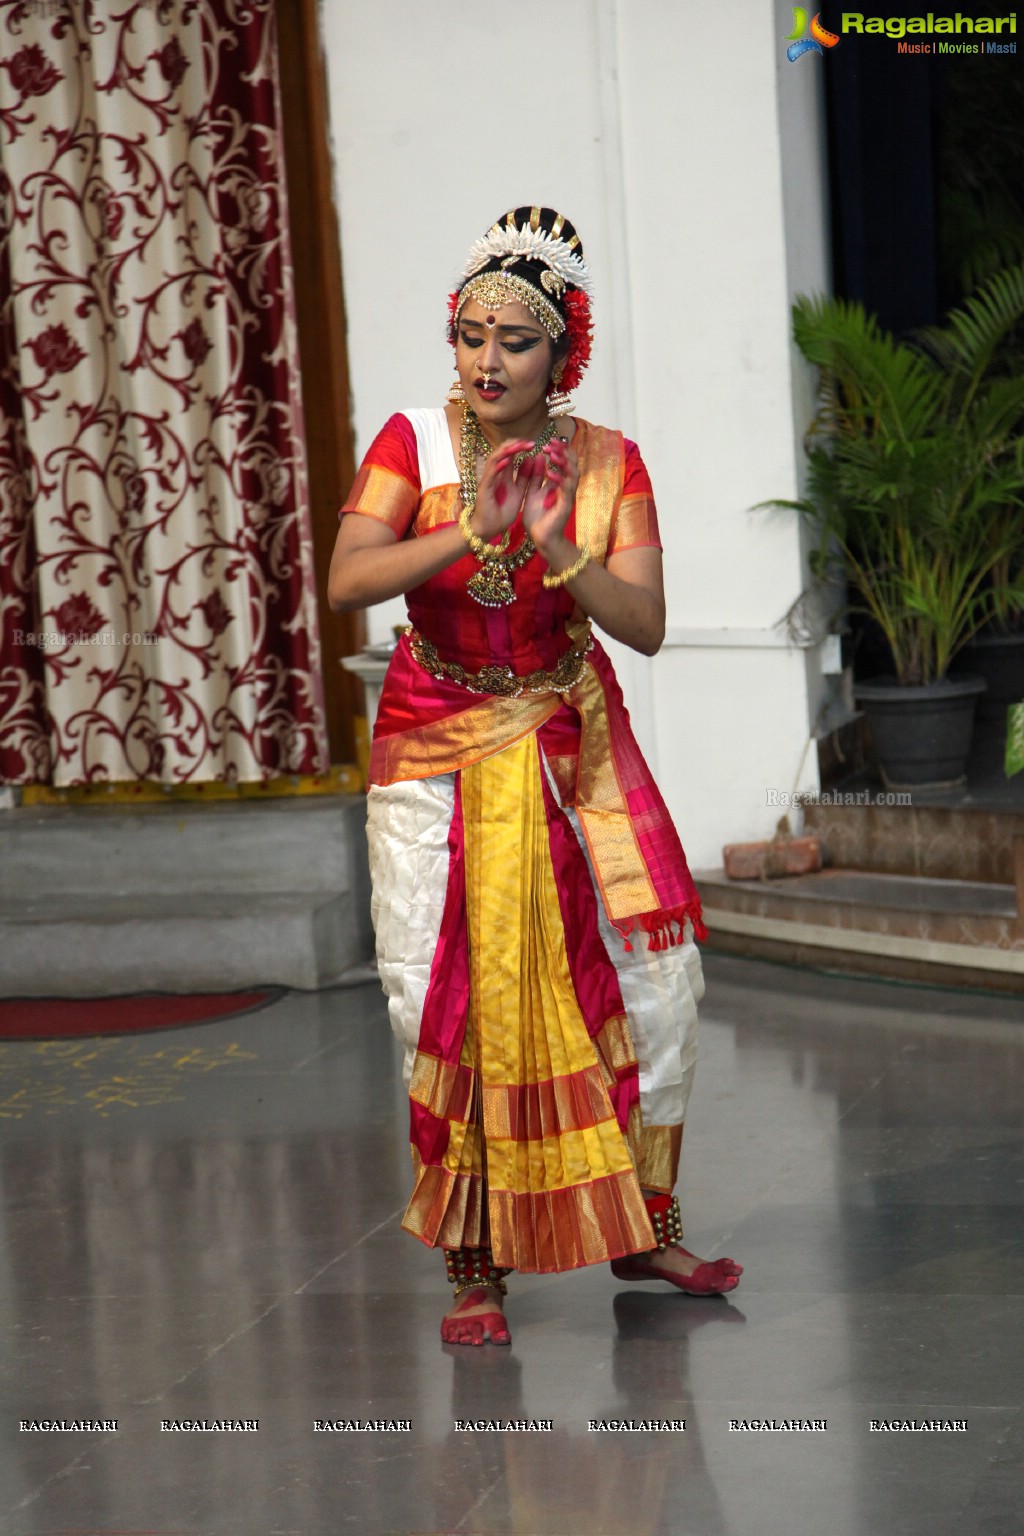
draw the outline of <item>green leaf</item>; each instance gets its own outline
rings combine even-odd
[[[944,365],[976,384],[987,370],[994,354],[1024,316],[1024,265],[1017,265],[996,273],[964,301],[963,306],[951,312],[942,326],[928,327],[917,334],[921,345]]]
[[[1009,706],[1007,712],[1007,730],[1005,754],[1005,774],[1007,779],[1024,770],[1024,701]]]

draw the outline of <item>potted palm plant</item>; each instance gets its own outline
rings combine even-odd
[[[1004,345],[1024,316],[1023,265],[994,275],[940,326],[921,333],[913,343],[897,341],[856,303],[824,297],[799,297],[793,309],[794,337],[800,351],[820,372],[820,405],[809,432],[807,490],[802,500],[764,503],[796,510],[816,535],[811,571],[818,580],[844,580],[850,592],[849,609],[868,615],[884,637],[891,659],[892,675],[855,684],[855,696],[866,712],[884,783],[893,788],[924,788],[963,782],[977,698],[986,685],[974,676],[950,676],[951,662],[973,637],[1006,603],[1024,604],[1017,561],[1024,536],[1024,378],[1006,369]]]
[[[1019,596],[1024,580],[1024,540],[1019,506],[1011,503],[992,512],[992,543],[1006,551],[994,566],[991,574],[992,612],[989,621],[971,638],[958,656],[955,669],[985,678],[986,691],[979,701],[979,715],[989,720],[1005,719],[1007,706],[1024,697],[1024,611]],[[989,361],[989,372],[1009,378],[1024,375],[1024,326],[999,327],[1000,336]],[[1004,230],[1004,242],[1021,250],[1020,227]],[[948,355],[942,331],[937,334],[938,356]],[[987,216],[989,233],[1002,227],[998,218],[993,221],[991,211]],[[1010,302],[1006,313],[1013,314],[1013,293],[1005,293]],[[954,355],[948,358],[951,368],[964,360]],[[975,339],[970,333],[967,338],[969,344]]]
[[[979,702],[979,717],[992,721],[1004,718],[1009,705],[1024,698],[1024,610],[1015,596],[1024,584],[1024,545],[1019,532],[1019,510],[1014,505],[1004,508],[1004,518],[1017,544],[992,570],[993,610],[990,621],[969,641],[958,656],[955,670],[983,677],[987,690]],[[1000,519],[994,519],[993,535],[1001,539]]]

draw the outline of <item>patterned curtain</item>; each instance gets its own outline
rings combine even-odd
[[[0,0],[0,782],[70,785],[106,780],[239,781],[324,770],[327,764],[283,166],[273,0]]]

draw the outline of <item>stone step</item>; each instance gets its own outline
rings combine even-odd
[[[704,903],[710,947],[816,967],[946,985],[1024,992],[1024,925],[1018,915],[1016,888],[1008,883],[954,880],[829,868],[816,874],[774,881],[730,881],[720,869],[696,875]]]
[[[44,807],[12,810],[0,816],[0,896],[71,892],[138,894],[255,889],[260,891],[331,890],[348,888],[353,851],[365,837],[365,798],[357,794],[272,801],[131,807]]]
[[[144,991],[193,992],[274,984],[309,989],[333,985],[372,956],[364,799],[359,795],[243,804],[33,808],[0,814],[0,996],[102,996]]]
[[[222,895],[123,897],[99,896],[84,900],[0,902],[0,995],[8,997],[92,997],[155,991],[177,993],[235,990],[268,983],[309,990],[336,984],[367,957],[363,924],[349,891],[333,897],[326,893],[252,894],[244,899]]]
[[[1024,810],[961,805],[954,807],[924,804],[886,805],[879,798],[867,803],[808,804],[804,809],[804,831],[817,833],[822,838],[824,858],[831,868],[923,878],[1013,885],[1014,881],[1014,838],[1024,838]]]

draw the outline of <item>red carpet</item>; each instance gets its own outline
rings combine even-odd
[[[274,987],[245,992],[185,995],[147,994],[76,1000],[60,999],[0,999],[0,1039],[38,1038],[42,1039],[123,1034],[168,1029],[209,1022],[260,1008],[280,995],[282,989]]]

